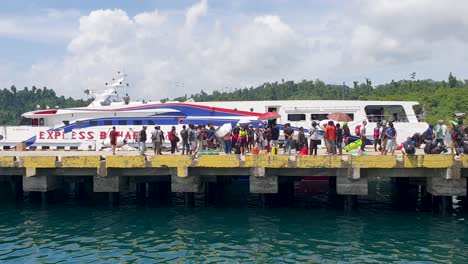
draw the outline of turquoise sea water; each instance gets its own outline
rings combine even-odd
[[[341,209],[318,205],[283,207],[263,208],[257,205],[254,198],[246,198],[242,194],[223,204],[212,205],[201,203],[193,208],[184,208],[179,196],[173,199],[172,205],[137,205],[131,197],[122,200],[119,206],[112,208],[104,204],[94,205],[69,199],[44,206],[39,203],[6,201],[0,202],[0,263],[158,263],[165,262],[188,263],[403,263],[468,263],[468,225],[465,213],[456,212],[447,216],[414,210],[396,210],[384,202],[361,202],[358,210],[347,212]]]

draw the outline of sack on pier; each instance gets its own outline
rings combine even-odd
[[[440,146],[437,146],[432,149],[431,150],[430,154],[440,154],[445,150],[445,146],[438,145]]]
[[[236,144],[235,149],[235,154],[241,154],[241,152],[239,144]]]
[[[435,144],[431,143],[426,143],[425,147],[424,148],[424,153],[427,154],[431,154],[431,150],[435,147]]]

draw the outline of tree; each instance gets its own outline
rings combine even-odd
[[[453,76],[451,72],[450,73],[448,79],[448,84],[449,88],[455,88],[457,85],[457,81],[456,77]]]

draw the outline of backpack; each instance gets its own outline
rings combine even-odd
[[[407,143],[404,146],[404,147],[406,154],[415,154],[415,148],[411,142]]]
[[[357,125],[355,128],[355,134],[358,136],[360,136],[361,125]]]
[[[174,136],[172,132],[173,131],[169,131],[168,133],[168,137],[169,141],[174,141]]]
[[[374,129],[374,139],[379,139],[380,137],[380,128],[376,127]]]

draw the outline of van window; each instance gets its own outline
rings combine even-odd
[[[306,119],[306,115],[304,114],[288,114],[288,121],[305,121]]]

